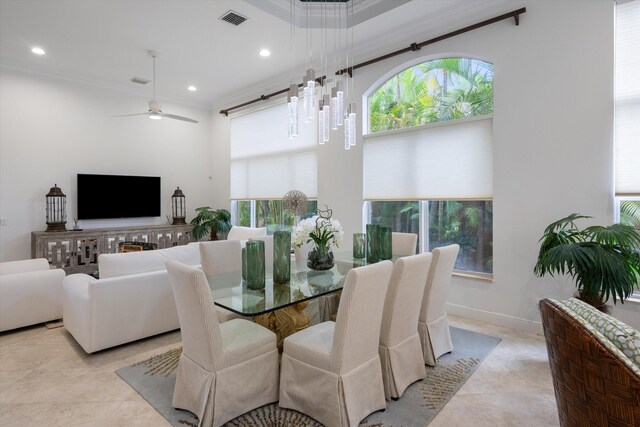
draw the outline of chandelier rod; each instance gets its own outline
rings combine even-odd
[[[419,43],[413,43],[408,47],[386,54],[335,72],[336,75],[341,75],[347,72],[351,77],[354,70],[409,52],[419,51],[422,47],[442,41],[470,31],[502,21],[510,18],[514,18],[516,27],[520,21],[520,15],[526,13],[526,8],[524,7],[519,9],[494,17],[448,33]],[[258,98],[219,111],[219,113],[228,116],[229,112],[252,104],[258,102],[267,100],[274,96],[287,93],[290,88],[286,88],[266,95],[262,95]],[[322,86],[327,75],[315,79]],[[297,85],[302,88],[302,83]]]

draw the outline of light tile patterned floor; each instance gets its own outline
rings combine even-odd
[[[0,426],[42,426],[164,426],[169,424],[134,391],[114,373],[116,369],[170,349],[180,342],[180,332],[173,332],[89,355],[84,352],[64,328],[49,329],[40,325],[0,334]],[[557,412],[543,337],[519,332],[489,324],[451,317],[452,325],[501,337],[502,341],[483,362],[477,371],[437,416],[430,426],[558,426]]]

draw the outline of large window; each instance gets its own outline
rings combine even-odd
[[[493,234],[492,229],[493,152],[492,139],[493,87],[493,64],[471,58],[442,58],[428,61],[408,68],[392,76],[373,91],[368,98],[369,122],[364,147],[364,193],[367,222],[388,225],[395,231],[418,233],[418,250],[429,251],[436,247],[456,243],[462,247],[456,263],[457,270],[492,275]]]
[[[492,223],[493,209],[491,201],[370,201],[366,203],[367,217],[367,222],[391,227],[393,231],[414,233],[418,235],[418,251],[430,251],[437,247],[455,243],[460,244],[460,252],[455,265],[456,270],[485,274],[493,274]]]
[[[640,44],[640,0],[617,4],[616,9],[615,110],[615,185],[617,221],[634,226],[640,231],[640,80],[637,73],[640,68],[640,56],[637,51]],[[634,296],[640,299],[640,289]]]
[[[282,208],[282,199],[275,199],[273,200],[238,200],[232,201],[232,221],[235,225],[251,227],[267,227],[267,234],[273,234],[274,231],[283,230],[291,230],[296,221],[310,217],[315,215],[317,207],[317,200],[309,200],[307,212],[298,218],[286,212]]]

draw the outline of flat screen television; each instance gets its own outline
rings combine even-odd
[[[157,217],[161,215],[161,186],[160,177],[87,174],[77,174],[77,212],[79,220],[125,218],[148,217]]]

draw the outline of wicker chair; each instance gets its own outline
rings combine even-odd
[[[561,426],[640,426],[640,378],[614,354],[605,347],[590,331],[550,300],[544,299],[539,303]]]

